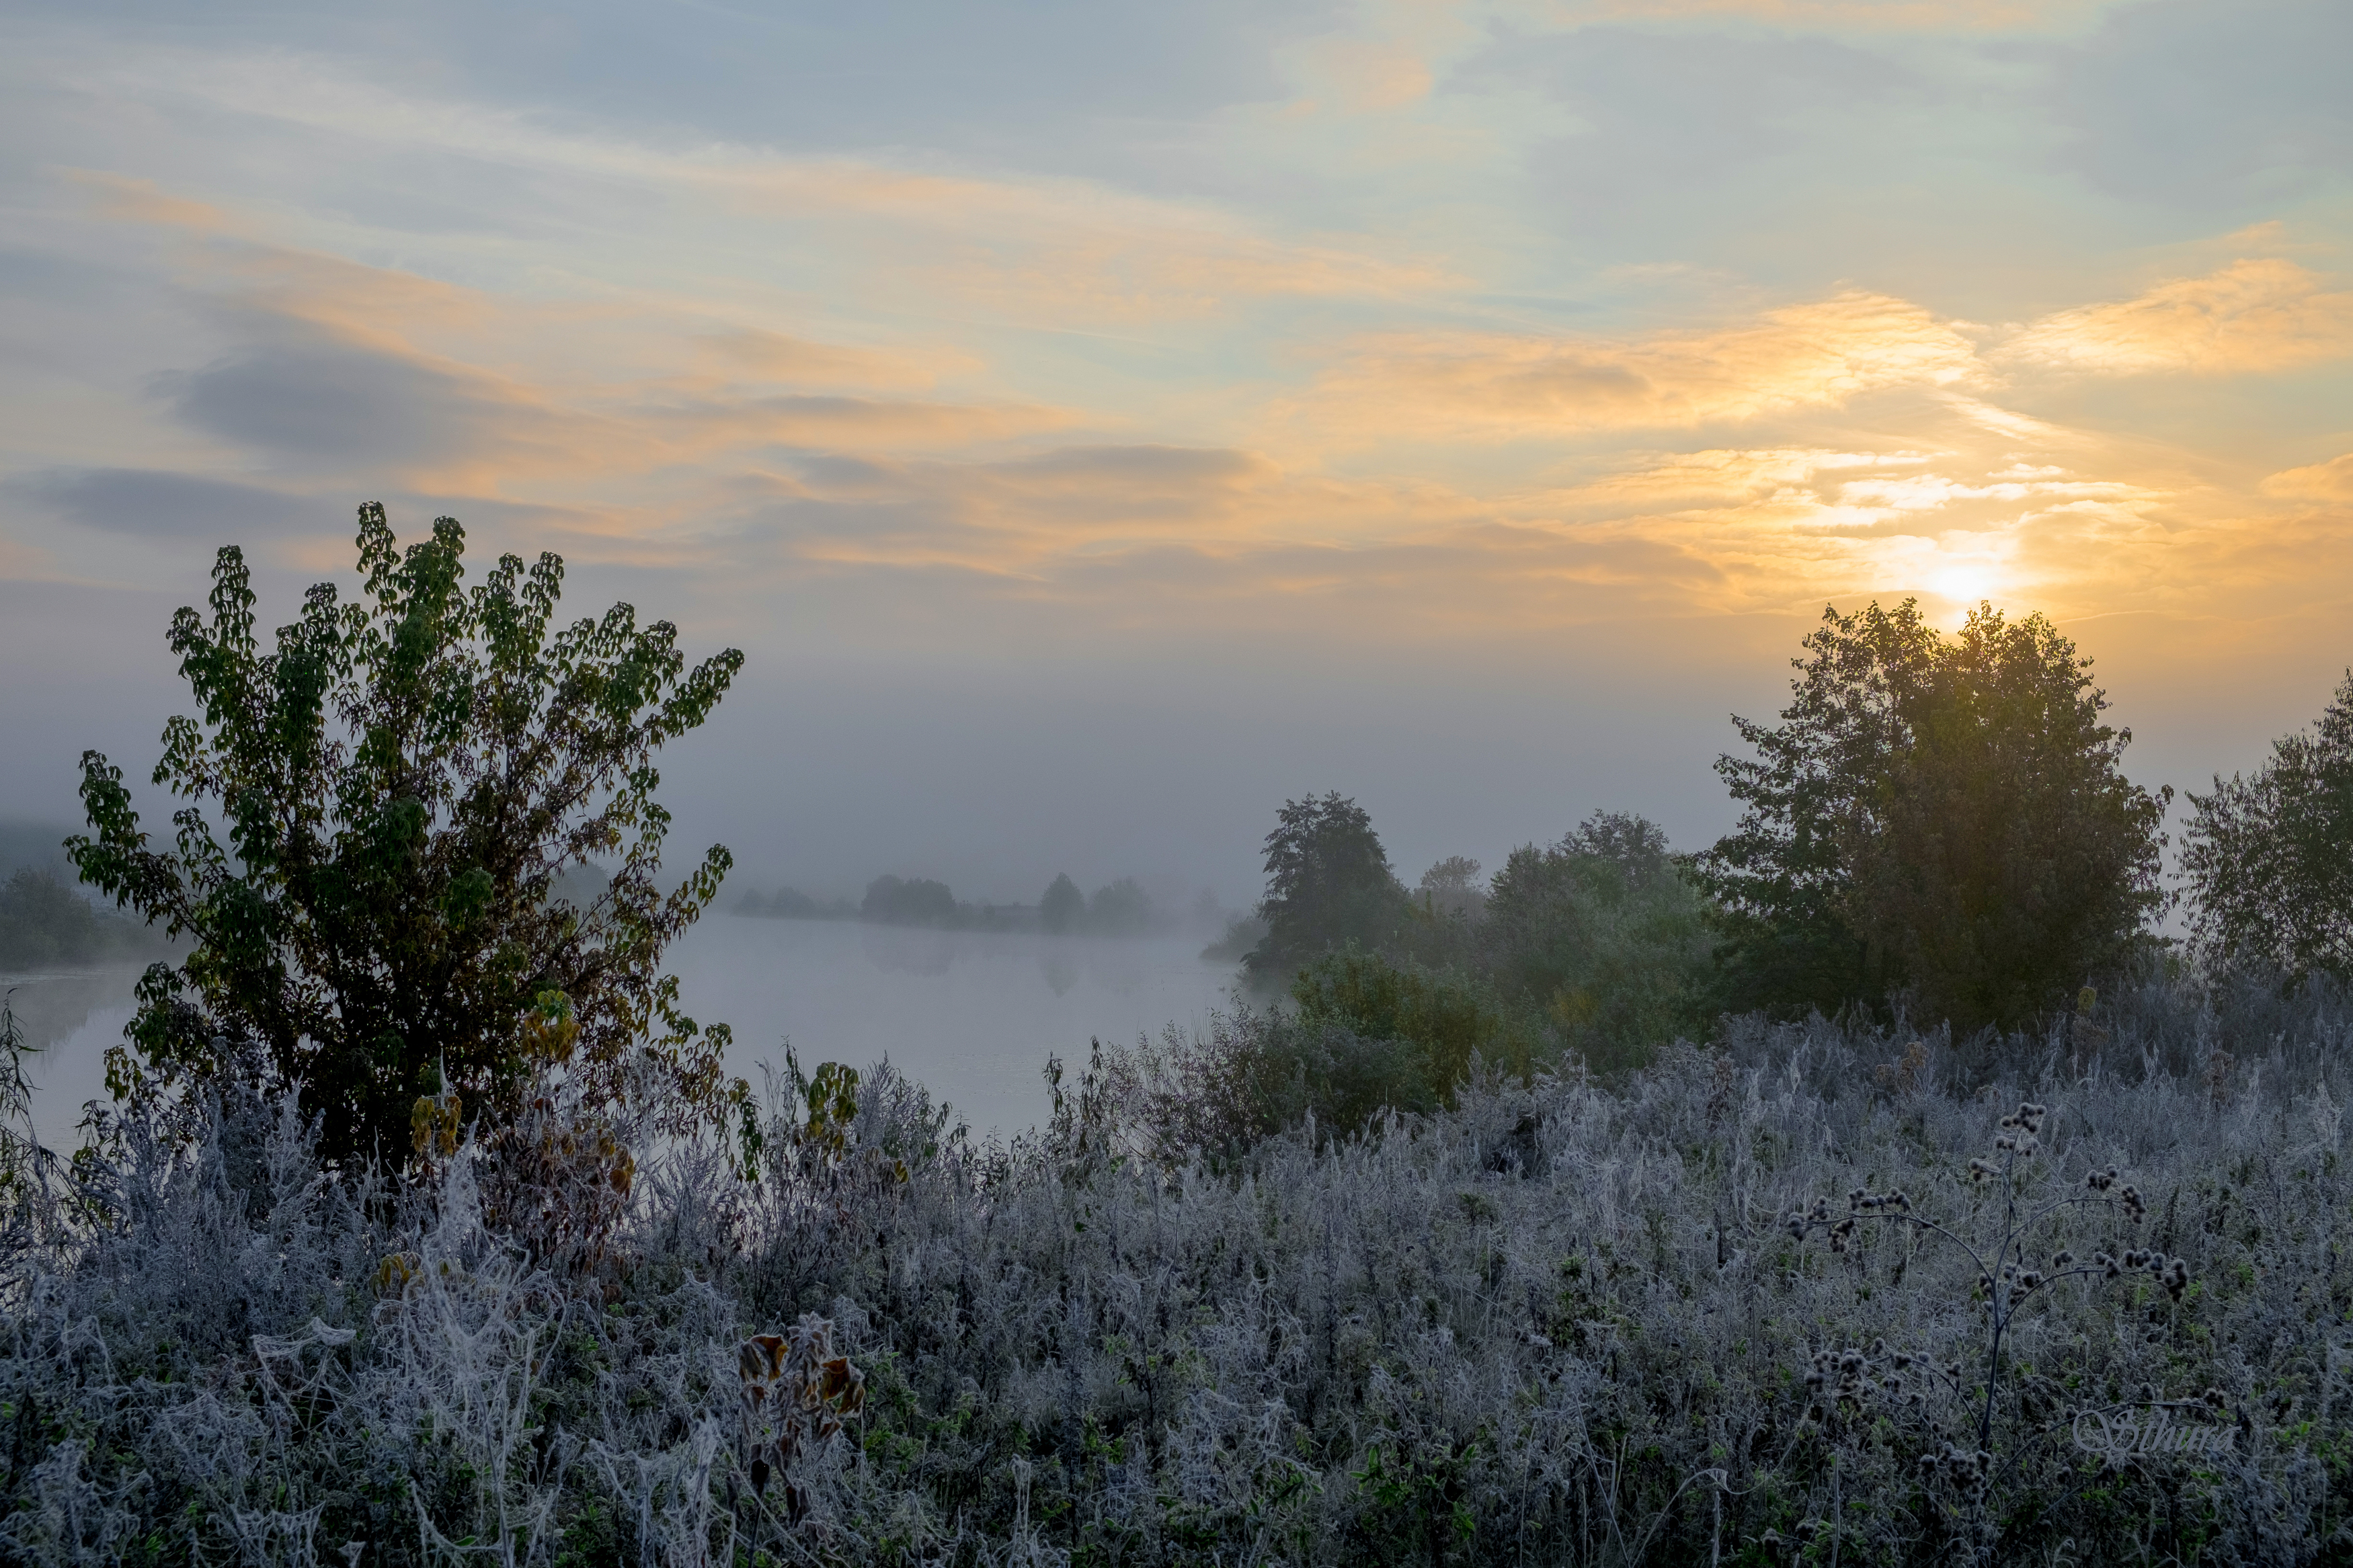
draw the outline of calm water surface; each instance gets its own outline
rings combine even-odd
[[[975,1131],[1010,1132],[1036,1124],[1047,1109],[1041,1070],[1050,1054],[1082,1060],[1092,1037],[1131,1040],[1173,1023],[1194,1029],[1224,1003],[1234,966],[1200,961],[1203,935],[1123,940],[891,928],[857,923],[753,919],[714,913],[670,951],[686,1012],[699,1021],[733,1026],[730,1068],[757,1081],[762,1063],[780,1064],[787,1038],[806,1068],[834,1059],[861,1068],[885,1058],[950,1102]],[[36,1121],[45,1141],[69,1147],[83,1101],[103,1096],[103,1050],[121,1040],[140,965],[63,974],[5,977],[31,1044],[44,1048],[26,1064],[37,1089]]]

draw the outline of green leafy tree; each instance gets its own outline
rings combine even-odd
[[[1042,895],[1039,907],[1041,926],[1049,932],[1064,933],[1077,929],[1084,921],[1086,913],[1086,898],[1067,874],[1058,874]]]
[[[2182,866],[2188,883],[2192,943],[2203,960],[2217,965],[2249,963],[2298,976],[2318,970],[2353,975],[2353,671],[2349,671],[2314,728],[2276,740],[2271,758],[2252,778],[2216,776],[2212,794],[2189,796],[2194,812],[2185,829]]]
[[[1659,826],[1632,813],[1596,813],[1556,845],[1516,848],[1493,880],[1477,934],[1482,959],[1502,989],[1541,1008],[1563,1039],[1599,1068],[1640,1066],[1655,1047],[1704,1031],[1714,1005],[1714,982],[1708,900],[1689,878]]]
[[[1831,611],[1810,637],[1779,726],[1734,720],[1757,758],[1723,757],[1717,769],[1746,810],[1738,827],[1699,860],[1704,881],[1725,905],[1725,955],[1736,997],[1751,1005],[1831,1009],[1905,991],[1922,1013],[1962,1027],[2019,1025],[2126,957],[2144,922],[2162,907],[2159,824],[2171,791],[2152,795],[2123,777],[2120,760],[2131,736],[2101,721],[2107,702],[2073,644],[2039,615],[2014,622],[1982,605],[1950,639],[1925,623],[1909,599],[1891,613],[1875,604],[1855,616]]]
[[[722,1074],[724,1026],[702,1029],[677,1010],[677,982],[659,967],[663,947],[699,917],[732,861],[717,846],[676,889],[657,884],[669,815],[655,802],[657,750],[705,721],[742,665],[732,648],[689,669],[668,621],[640,626],[628,605],[556,628],[563,562],[503,556],[479,587],[462,587],[463,531],[454,519],[437,519],[429,540],[399,548],[380,505],[361,507],[357,544],[364,602],[344,603],[332,584],[317,584],[268,651],[256,637],[256,596],[238,550],[218,552],[209,610],[180,609],[168,635],[200,713],[170,721],[153,781],[185,800],[163,848],[142,828],[119,767],[85,752],[81,793],[90,829],[68,846],[83,879],[194,944],[184,962],[148,969],[128,1034],[152,1073],[118,1054],[109,1079],[116,1092],[200,1080],[257,1059],[281,1082],[301,1082],[329,1158],[406,1157],[422,1104],[437,1116],[511,1111],[534,1068],[523,1037],[545,994],[562,994],[577,1033],[573,1066],[590,1099],[616,1104],[639,1095],[669,1130],[721,1119],[744,1092]],[[555,895],[559,877],[596,858],[618,866],[585,907]]]
[[[1353,942],[1376,951],[1391,942],[1408,917],[1409,901],[1364,808],[1334,792],[1285,803],[1278,814],[1278,826],[1265,839],[1266,891],[1258,910],[1268,933],[1242,962],[1254,982],[1273,983],[1323,953]]]

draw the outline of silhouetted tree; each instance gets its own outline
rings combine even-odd
[[[1278,826],[1265,840],[1266,890],[1258,911],[1268,926],[1267,936],[1242,961],[1252,978],[1265,983],[1282,977],[1322,952],[1353,942],[1377,949],[1391,939],[1407,915],[1407,895],[1396,879],[1367,814],[1353,801],[1334,793],[1285,803],[1278,814]]]
[[[2276,740],[2271,759],[2251,778],[2216,776],[2212,794],[2189,796],[2194,811],[2186,827],[2182,868],[2188,880],[2193,943],[2200,957],[2213,964],[2250,963],[2298,976],[2318,969],[2353,974],[2353,671],[2349,671],[2314,728]]]
[[[1824,612],[1778,727],[1734,719],[1758,758],[1722,757],[1717,769],[1746,810],[1739,826],[1699,861],[1704,882],[1725,904],[1725,958],[1736,999],[1749,1005],[1832,1008],[1907,989],[1923,1013],[1962,1027],[2019,1024],[2126,956],[2143,921],[2161,907],[2159,825],[2170,790],[2153,795],[2122,777],[2119,760],[2130,736],[2100,721],[2106,701],[2072,643],[2039,615],[2014,623],[1981,605],[1950,640],[1925,623],[1909,599],[1894,611]]]
[[[1096,890],[1088,902],[1087,920],[1091,929],[1107,935],[1136,935],[1150,930],[1156,915],[1149,897],[1134,878],[1121,878]]]
[[[543,993],[563,992],[577,1026],[575,1068],[592,1094],[614,1100],[644,1085],[669,1127],[718,1118],[743,1089],[721,1075],[724,1026],[703,1030],[676,1011],[677,980],[659,972],[662,949],[708,905],[731,861],[716,846],[681,886],[664,893],[657,879],[669,816],[655,801],[657,750],[704,721],[743,662],[733,648],[688,670],[670,622],[639,626],[630,605],[552,630],[564,570],[559,557],[502,557],[480,587],[461,588],[463,530],[439,518],[429,540],[399,549],[379,505],[360,508],[357,543],[365,602],[343,604],[332,584],[317,584],[269,652],[256,639],[256,598],[239,550],[222,549],[214,570],[209,617],[183,607],[168,633],[201,714],[171,721],[153,781],[185,799],[169,847],[153,847],[115,765],[85,752],[81,793],[91,831],[69,845],[83,879],[195,944],[182,964],[150,967],[127,1035],[165,1083],[200,1081],[259,1056],[280,1082],[301,1081],[327,1156],[408,1155],[413,1110],[428,1096],[446,1110],[509,1109],[532,1069],[521,1034]],[[620,866],[585,908],[554,894],[561,873],[615,852]],[[134,1087],[131,1061],[116,1057],[109,1079],[120,1093]]]
[[[1058,874],[1041,896],[1039,907],[1040,923],[1048,932],[1062,933],[1073,931],[1083,921],[1086,912],[1086,900],[1077,885],[1065,874]]]
[[[876,879],[867,888],[860,910],[862,920],[902,925],[948,926],[956,923],[958,909],[951,889],[944,883],[926,879],[903,879],[889,874]]]

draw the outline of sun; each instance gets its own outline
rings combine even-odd
[[[2002,585],[2001,574],[1994,563],[1980,562],[1963,562],[1946,567],[1928,580],[1929,592],[1954,605],[1957,616],[1964,616],[1980,603],[1991,600],[2000,593]]]

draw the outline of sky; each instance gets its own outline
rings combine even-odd
[[[1946,626],[1975,601],[2049,616],[2094,658],[2141,782],[2199,788],[2317,713],[2353,658],[2353,9],[2339,0],[1628,0],[764,5],[753,0],[133,5],[0,5],[0,816],[69,822],[85,746],[143,776],[183,697],[163,637],[173,607],[202,600],[214,549],[241,544],[277,622],[312,580],[351,577],[353,509],[381,500],[404,538],[458,516],[478,572],[501,552],[561,553],[580,614],[622,599],[748,661],[718,715],[665,757],[679,845],[726,841],[750,885],[854,893],[878,872],[943,877],[967,898],[1032,899],[1054,870],[1255,896],[1258,845],[1283,798],[1335,788],[1367,805],[1400,870],[1557,837],[1592,809],[1641,810],[1694,848],[1734,819],[1711,761],[1785,698],[1788,658],[1822,609],[1915,595]]]

